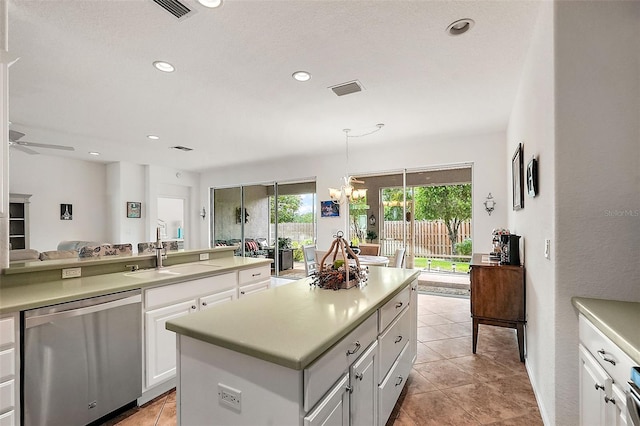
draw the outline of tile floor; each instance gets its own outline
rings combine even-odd
[[[469,299],[420,294],[418,298],[418,352],[416,364],[386,426],[472,425],[515,426],[519,425],[534,426],[543,424],[524,364],[519,361],[515,330],[480,325],[477,354],[471,354],[471,327]],[[176,424],[176,410],[175,391],[171,391],[140,407],[130,410],[104,425],[110,426],[167,426]]]

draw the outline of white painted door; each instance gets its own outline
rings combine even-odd
[[[235,288],[229,290],[223,291],[199,298],[199,309],[204,310],[210,308],[215,305],[231,301],[237,299],[237,291]]]
[[[350,373],[351,386],[352,392],[350,396],[350,416],[351,426],[369,426],[377,424],[377,396],[378,382],[376,361],[377,359],[378,345],[375,341],[360,358],[351,366]]]
[[[349,416],[350,412],[349,405],[349,375],[347,372],[331,390],[316,406],[308,415],[304,417],[304,426],[349,426]]]
[[[174,332],[170,331],[165,328],[165,323],[170,320],[184,316],[197,310],[196,300],[194,299],[150,311],[145,313],[146,359],[146,387],[149,388],[163,381],[172,377],[176,374],[176,336]]]
[[[579,371],[580,393],[579,397],[580,403],[580,425],[585,426],[605,425],[605,404],[604,400],[605,394],[605,387],[610,388],[611,384],[611,379],[588,351],[581,345],[579,345]]]
[[[612,390],[611,394],[612,396],[605,399],[605,410],[606,426],[626,426],[630,423],[627,420],[627,416],[626,395],[617,383],[612,385]]]

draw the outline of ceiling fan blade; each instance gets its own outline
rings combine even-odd
[[[25,134],[14,130],[9,129],[9,140],[13,142],[17,141],[21,138],[25,136]]]
[[[34,147],[43,148],[56,149],[69,151],[73,151],[76,150],[72,147],[59,145],[49,144],[45,144],[32,142],[22,141],[14,141],[15,144],[24,147]]]
[[[35,155],[39,154],[38,152],[26,147],[20,145],[14,142],[10,142],[10,148],[14,148],[15,149],[26,153],[31,155]]]

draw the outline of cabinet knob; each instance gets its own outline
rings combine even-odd
[[[355,378],[361,381],[363,380],[363,373],[356,373],[355,376]]]
[[[610,402],[615,405],[616,403],[616,402],[615,398],[609,398],[609,397],[605,395],[604,398],[605,403],[609,403]]]
[[[396,343],[396,344],[402,341],[403,340],[403,336],[399,335],[401,336],[399,336],[395,339],[394,343]]]
[[[207,302],[204,302],[203,300],[202,305],[203,306],[207,306]]]
[[[402,384],[404,379],[403,378],[402,376],[398,376],[396,380],[395,386],[398,386]]]
[[[614,359],[607,357],[606,353],[604,349],[600,349],[602,350],[598,350],[597,352],[602,359],[606,362],[608,362],[615,366],[616,365],[616,361]]]
[[[359,351],[361,345],[358,340],[357,342],[356,340],[355,345],[355,346],[353,350],[347,350],[346,353],[347,356],[352,355]]]
[[[595,383],[595,389],[598,390],[605,390],[605,387],[602,385],[597,384],[599,383]]]
[[[192,305],[191,308],[192,310],[196,310],[197,308],[197,306],[196,305]]]
[[[352,386],[346,386],[346,391],[350,392],[348,393],[353,393],[353,389],[354,390]]]
[[[245,291],[240,291],[240,294],[244,295],[245,293]]]

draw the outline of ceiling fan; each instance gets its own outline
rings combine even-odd
[[[30,148],[41,148],[56,149],[70,151],[74,151],[74,147],[59,145],[38,143],[19,140],[24,137],[26,134],[13,130],[9,130],[9,144],[10,148],[14,148],[28,154],[35,155],[40,153]]]

